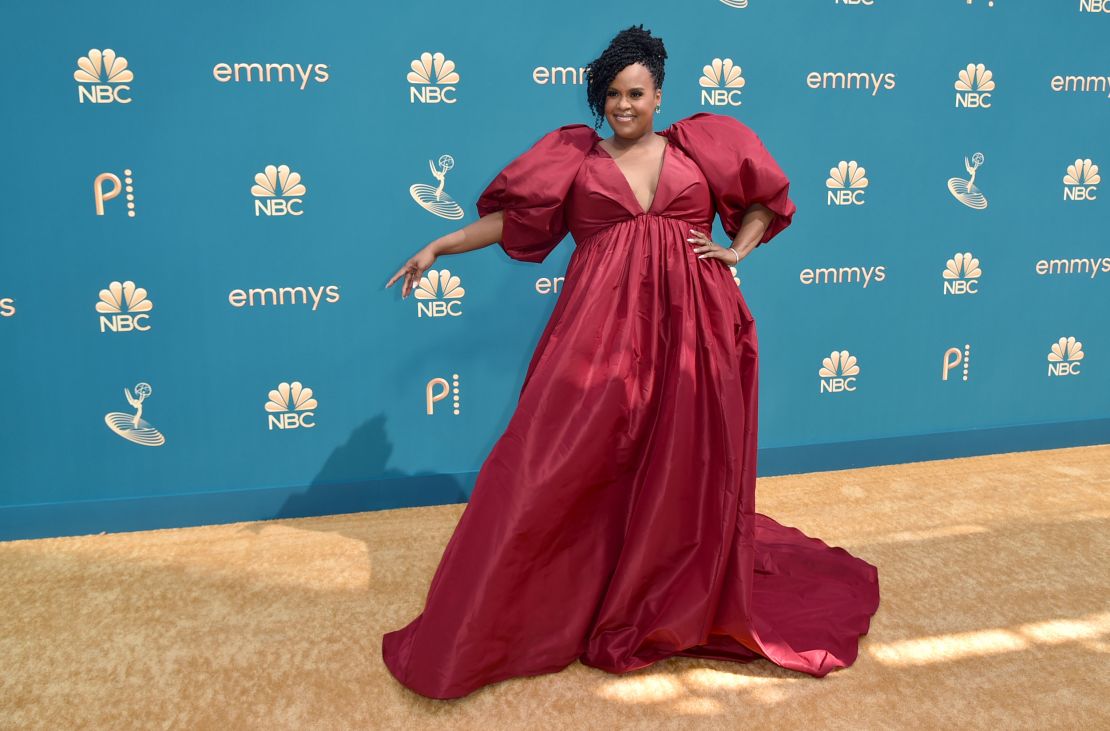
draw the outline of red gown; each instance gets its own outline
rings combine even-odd
[[[505,678],[555,672],[575,661],[619,674],[677,654],[745,662],[760,658],[818,677],[853,663],[880,600],[876,566],[755,511],[758,355],[754,320],[724,260],[698,259],[688,238],[692,227],[710,235],[717,212],[731,241],[747,206],[758,201],[776,214],[760,243],[788,227],[796,207],[788,197],[789,181],[752,130],[731,117],[702,111],[657,132],[667,139],[657,193],[645,212],[591,126],[570,124],[548,133],[500,172],[477,200],[478,215],[504,210],[503,249],[515,259],[540,263],[570,230],[576,243],[558,299],[527,368],[516,411],[480,469],[474,489],[431,582],[422,614],[382,639],[383,662],[400,682],[420,695],[443,699],[459,697]]]

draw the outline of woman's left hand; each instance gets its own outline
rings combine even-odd
[[[699,254],[699,259],[710,258],[717,258],[729,265],[734,266],[743,258],[736,249],[721,246],[712,241],[706,234],[691,228],[691,235],[687,240],[695,245],[694,252]]]

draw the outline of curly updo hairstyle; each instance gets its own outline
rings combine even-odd
[[[664,63],[667,56],[662,39],[654,36],[640,24],[620,31],[598,58],[588,64],[587,99],[588,105],[595,118],[594,128],[599,130],[605,115],[606,94],[610,84],[617,74],[630,64],[640,62],[649,69],[657,89],[662,89],[664,74]]]

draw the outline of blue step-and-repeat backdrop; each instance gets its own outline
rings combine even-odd
[[[7,91],[1,123],[6,186],[0,228],[0,370],[5,416],[0,427],[0,539],[90,533],[465,501],[475,473],[511,416],[529,357],[556,299],[574,242],[570,237],[541,265],[513,261],[497,246],[439,259],[413,298],[383,285],[424,244],[476,219],[474,200],[501,168],[552,128],[591,120],[585,101],[585,67],[620,29],[641,23],[665,40],[669,54],[657,129],[700,110],[732,115],[754,128],[791,179],[798,210],[792,227],[742,262],[736,278],[757,320],[761,350],[760,474],[1110,441],[1110,193],[1101,177],[1110,162],[1110,0],[702,0],[698,2],[423,3],[281,2],[142,4],[23,3],[6,8],[0,36]]]

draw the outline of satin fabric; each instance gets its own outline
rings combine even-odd
[[[758,346],[754,319],[725,261],[698,258],[687,238],[692,227],[710,235],[715,213],[731,238],[750,204],[760,202],[776,214],[760,244],[789,226],[796,207],[788,196],[789,181],[753,131],[729,116],[698,112],[659,132],[667,141],[656,195],[645,212],[592,126],[568,124],[549,133],[502,170],[477,200],[478,215],[504,210],[503,250],[512,258],[540,263],[569,231],[576,243],[559,297],[528,366],[516,411],[480,469],[474,489],[432,579],[421,615],[381,639],[384,663],[401,683],[425,697],[455,698],[502,679],[557,671],[576,661],[614,673],[631,671],[675,654],[745,662],[760,658],[818,677],[851,664],[879,602],[877,567],[755,511],[758,373]]]

